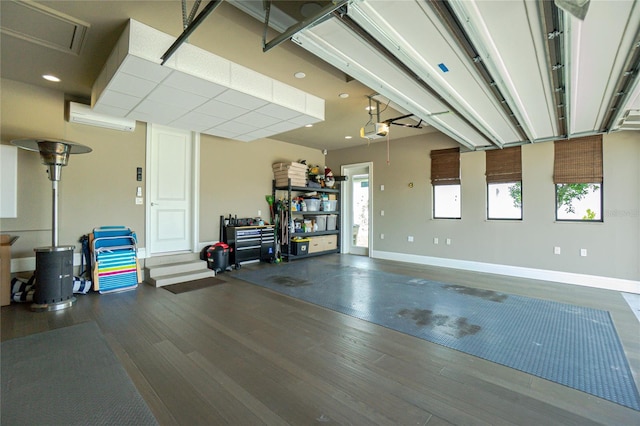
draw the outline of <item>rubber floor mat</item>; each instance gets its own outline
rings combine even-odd
[[[515,295],[437,282],[390,273],[341,265],[335,266],[319,262],[297,261],[293,263],[266,266],[258,269],[244,269],[235,274],[238,278],[317,305],[364,320],[574,388],[633,409],[640,411],[640,398],[621,344],[610,316],[607,311]]]

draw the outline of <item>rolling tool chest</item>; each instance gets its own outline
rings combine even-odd
[[[241,262],[256,260],[267,261],[271,261],[275,256],[275,237],[273,225],[261,225],[257,226],[225,226],[225,242],[231,247],[231,263],[238,268]]]

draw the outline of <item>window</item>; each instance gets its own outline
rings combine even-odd
[[[554,142],[554,179],[556,198],[556,220],[563,221],[602,221],[602,194],[603,172],[602,147],[602,135],[581,138]]]
[[[460,157],[459,148],[453,148],[451,149],[435,150],[431,151],[431,180],[433,187],[433,218],[446,218],[461,219],[461,205],[460,164]]]
[[[521,146],[516,147],[487,151],[486,156],[487,205],[487,219],[522,219],[522,175]]]

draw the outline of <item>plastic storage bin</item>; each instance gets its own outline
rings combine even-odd
[[[337,215],[327,215],[326,226],[326,230],[332,231],[337,229]]]
[[[295,238],[291,240],[291,253],[296,256],[303,256],[308,254],[309,244],[310,238]]]
[[[337,205],[337,200],[323,200],[321,206],[323,211],[336,211]]]
[[[307,209],[307,211],[319,211],[320,209],[320,199],[306,198],[304,199]]]
[[[317,230],[314,226],[314,231],[326,231],[327,229],[327,215],[318,215],[314,216],[308,216],[306,217],[314,221],[317,226]]]

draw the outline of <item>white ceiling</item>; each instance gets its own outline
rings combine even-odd
[[[391,139],[432,132],[436,129],[453,137],[463,146],[471,150],[550,140],[618,129],[627,114],[638,117],[638,67],[640,44],[640,2],[636,0],[592,0],[584,22],[554,7],[552,3],[527,0],[499,1],[451,0],[447,2],[371,0],[351,1],[344,16],[335,16],[294,35],[295,43],[288,41],[263,54],[262,49],[263,22],[262,0],[233,0],[223,4],[207,17],[189,38],[189,44],[325,101],[324,120],[313,127],[287,131],[268,137],[324,150],[366,144],[356,134],[370,118],[364,109],[368,104],[367,95],[379,93],[392,103],[380,120],[388,120],[409,111],[432,126],[420,129],[391,126]],[[86,36],[78,54],[66,53],[6,32],[10,0],[0,2],[3,30],[0,49],[2,77],[57,88],[72,96],[89,99],[91,90],[130,17],[175,38],[182,32],[181,1],[63,1],[37,2],[70,22],[87,23]],[[247,122],[218,123],[212,116],[227,120],[216,107],[220,93],[201,92],[176,95],[169,86],[139,102],[138,120],[146,120],[144,113],[162,112],[166,120],[201,131],[220,125],[227,129],[230,138],[250,134],[261,120],[269,127],[268,115],[246,115]],[[268,40],[297,20],[273,12]],[[120,92],[133,93],[147,84],[133,78],[122,82]],[[560,35],[556,38],[550,37],[545,15],[556,14]],[[43,73],[59,73],[64,80],[56,86],[41,79]],[[287,12],[307,2],[279,2]],[[201,111],[187,118],[183,112],[197,104]],[[308,75],[300,80],[292,76],[299,70]],[[176,114],[168,114],[167,95]],[[630,73],[630,81],[620,80],[624,72]],[[348,99],[337,97],[341,93],[349,93]],[[259,138],[267,133],[254,133]]]
[[[174,41],[173,37],[132,19],[128,24],[93,87],[92,94],[92,105],[96,112],[174,127],[247,142],[271,136],[317,123],[324,119],[324,100],[225,59],[192,45],[185,44],[162,65],[160,59]]]

